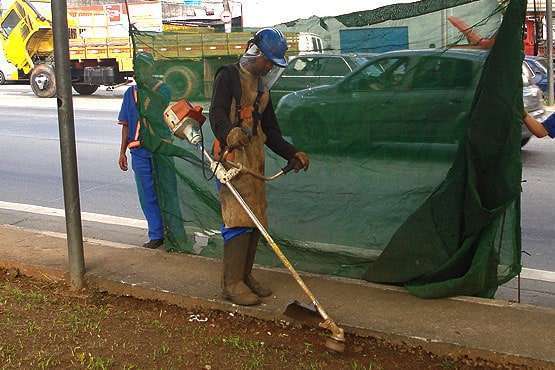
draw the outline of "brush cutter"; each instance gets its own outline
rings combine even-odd
[[[294,167],[291,162],[274,176],[268,177],[262,176],[253,171],[233,162],[227,161],[232,167],[227,171],[220,162],[213,159],[201,144],[202,142],[201,127],[206,118],[202,114],[202,107],[195,107],[184,99],[170,104],[164,113],[164,120],[172,132],[178,137],[187,141],[201,151],[201,155],[205,157],[218,180],[228,188],[256,226],[275,254],[289,271],[297,283],[312,302],[314,309],[295,301],[287,307],[285,314],[303,320],[307,313],[312,316],[315,312],[324,320],[318,324],[322,328],[328,330],[331,334],[324,345],[335,352],[344,352],[345,341],[344,330],[336,324],[334,320],[329,316],[320,303],[262,224],[240,194],[230,181],[240,173],[244,172],[265,181],[273,180],[289,172]],[[221,157],[225,158],[227,153],[225,152]]]

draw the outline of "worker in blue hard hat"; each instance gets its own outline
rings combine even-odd
[[[220,158],[225,166],[225,160],[231,160],[263,175],[265,158],[264,145],[291,163],[296,171],[308,169],[309,161],[308,155],[300,151],[284,139],[279,127],[270,97],[269,91],[278,74],[276,71],[287,66],[285,55],[287,48],[287,43],[283,33],[274,28],[264,28],[256,33],[238,63],[221,67],[216,74],[210,110],[210,120],[212,129],[215,135],[214,155],[218,159],[226,149],[230,154],[225,158]],[[252,221],[228,189],[220,186],[219,191],[223,221],[222,232],[224,241],[223,276],[223,294],[225,298],[239,305],[254,305],[260,303],[260,297],[270,296],[272,291],[253,278],[252,269],[260,234]],[[267,226],[265,183],[249,174],[242,173],[231,181],[263,225]]]

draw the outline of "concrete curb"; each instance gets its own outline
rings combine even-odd
[[[379,313],[369,306],[363,315],[366,319],[358,324],[344,316],[335,316],[348,333],[379,338],[394,344],[403,344],[413,347],[420,347],[434,354],[489,360],[514,365],[521,365],[536,368],[555,368],[555,359],[549,354],[526,349],[535,356],[519,354],[520,346],[508,347],[498,346],[495,340],[507,335],[502,321],[487,334],[494,338],[490,347],[468,341],[465,331],[470,326],[473,331],[482,331],[479,314],[493,313],[497,315],[509,312],[515,317],[554,318],[555,313],[553,309],[513,303],[469,297],[460,297],[442,300],[427,301],[415,299],[401,288],[368,283],[356,280],[310,274],[303,274],[309,284],[326,286],[339,285],[357,292],[364,291],[369,292],[379,309],[388,310],[388,305],[380,299],[392,299],[404,308],[400,309],[405,316],[415,315],[413,320],[426,320],[417,316],[417,308],[409,305],[436,306],[438,310],[447,310],[455,322],[447,321],[448,327],[429,327],[424,330],[409,330],[400,323],[388,326],[380,325]],[[172,274],[172,279],[176,279],[172,265],[178,265],[182,269],[184,260],[189,262],[185,268],[202,264],[201,271],[211,268],[218,262],[205,257],[177,255],[156,251],[106,246],[95,240],[93,244],[87,244],[86,251],[91,268],[85,277],[90,288],[111,294],[160,301],[188,309],[210,309],[238,313],[269,321],[290,320],[281,314],[286,304],[285,299],[269,300],[267,304],[256,307],[240,307],[223,300],[218,295],[218,288],[208,281],[202,280],[201,286],[192,282],[189,288],[179,290],[180,285],[172,285],[156,274],[153,279],[146,279],[141,265],[129,260],[130,256],[134,256],[150,265],[168,266],[167,274]],[[48,235],[44,233],[3,226],[0,231],[18,233],[14,238],[33,255],[31,262],[3,254],[0,241],[0,268],[17,269],[23,274],[34,278],[52,281],[66,280],[65,261],[60,261],[60,251],[65,245],[60,236]],[[290,282],[289,274],[279,269],[258,268],[258,275],[262,277],[266,275],[279,282]],[[38,259],[36,254],[41,240],[47,245],[46,250],[52,250],[55,246],[57,258]],[[537,336],[554,336],[555,328],[550,328],[552,320],[534,326]],[[475,319],[461,318],[453,308],[457,302],[476,313]],[[460,341],[440,333],[454,329],[461,330]],[[117,269],[106,268],[106,263],[114,258],[120,261],[114,263]],[[519,333],[514,332],[515,343],[523,343]],[[328,298],[325,305],[332,311],[337,311]],[[539,341],[536,349],[545,348],[545,342]],[[513,348],[513,350],[495,350],[495,348]],[[121,265],[121,261],[130,261],[128,265]],[[363,302],[353,301],[352,307]],[[283,297],[284,291],[275,293]],[[538,338],[526,338],[528,342]],[[186,280],[177,281],[188,284]],[[439,316],[446,313],[438,311]],[[527,323],[518,324],[525,327]],[[392,318],[395,313],[388,314]]]

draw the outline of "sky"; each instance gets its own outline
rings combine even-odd
[[[244,26],[251,27],[269,26],[301,18],[307,18],[313,15],[322,16],[334,16],[351,12],[372,9],[394,3],[406,3],[415,1],[417,0],[343,0],[339,1],[321,0],[239,0],[243,3]],[[0,0],[5,9],[12,0]]]
[[[301,18],[307,18],[313,15],[322,16],[334,16],[357,11],[374,9],[386,5],[394,3],[404,3],[413,2],[416,0],[342,0],[340,1],[318,0],[242,0],[243,6],[244,26],[249,27],[256,27],[273,25]]]

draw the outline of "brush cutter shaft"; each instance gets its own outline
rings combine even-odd
[[[249,216],[268,243],[275,254],[290,272],[295,280],[310,299],[320,314],[324,321],[332,321],[329,316],[321,306],[317,299],[304,282],[287,258],[262,224],[239,193],[231,183],[226,177],[223,178],[227,180],[220,179],[228,188]],[[211,166],[217,164],[211,157],[205,149],[202,154],[205,156],[211,165]],[[281,175],[286,172],[285,169],[276,174]]]
[[[321,306],[314,295],[306,285],[300,276],[280,249],[264,227],[250,208],[246,203],[242,197],[229,181],[226,185],[257,227],[276,255],[290,272],[296,281],[310,299],[324,320],[328,320],[329,316]]]

